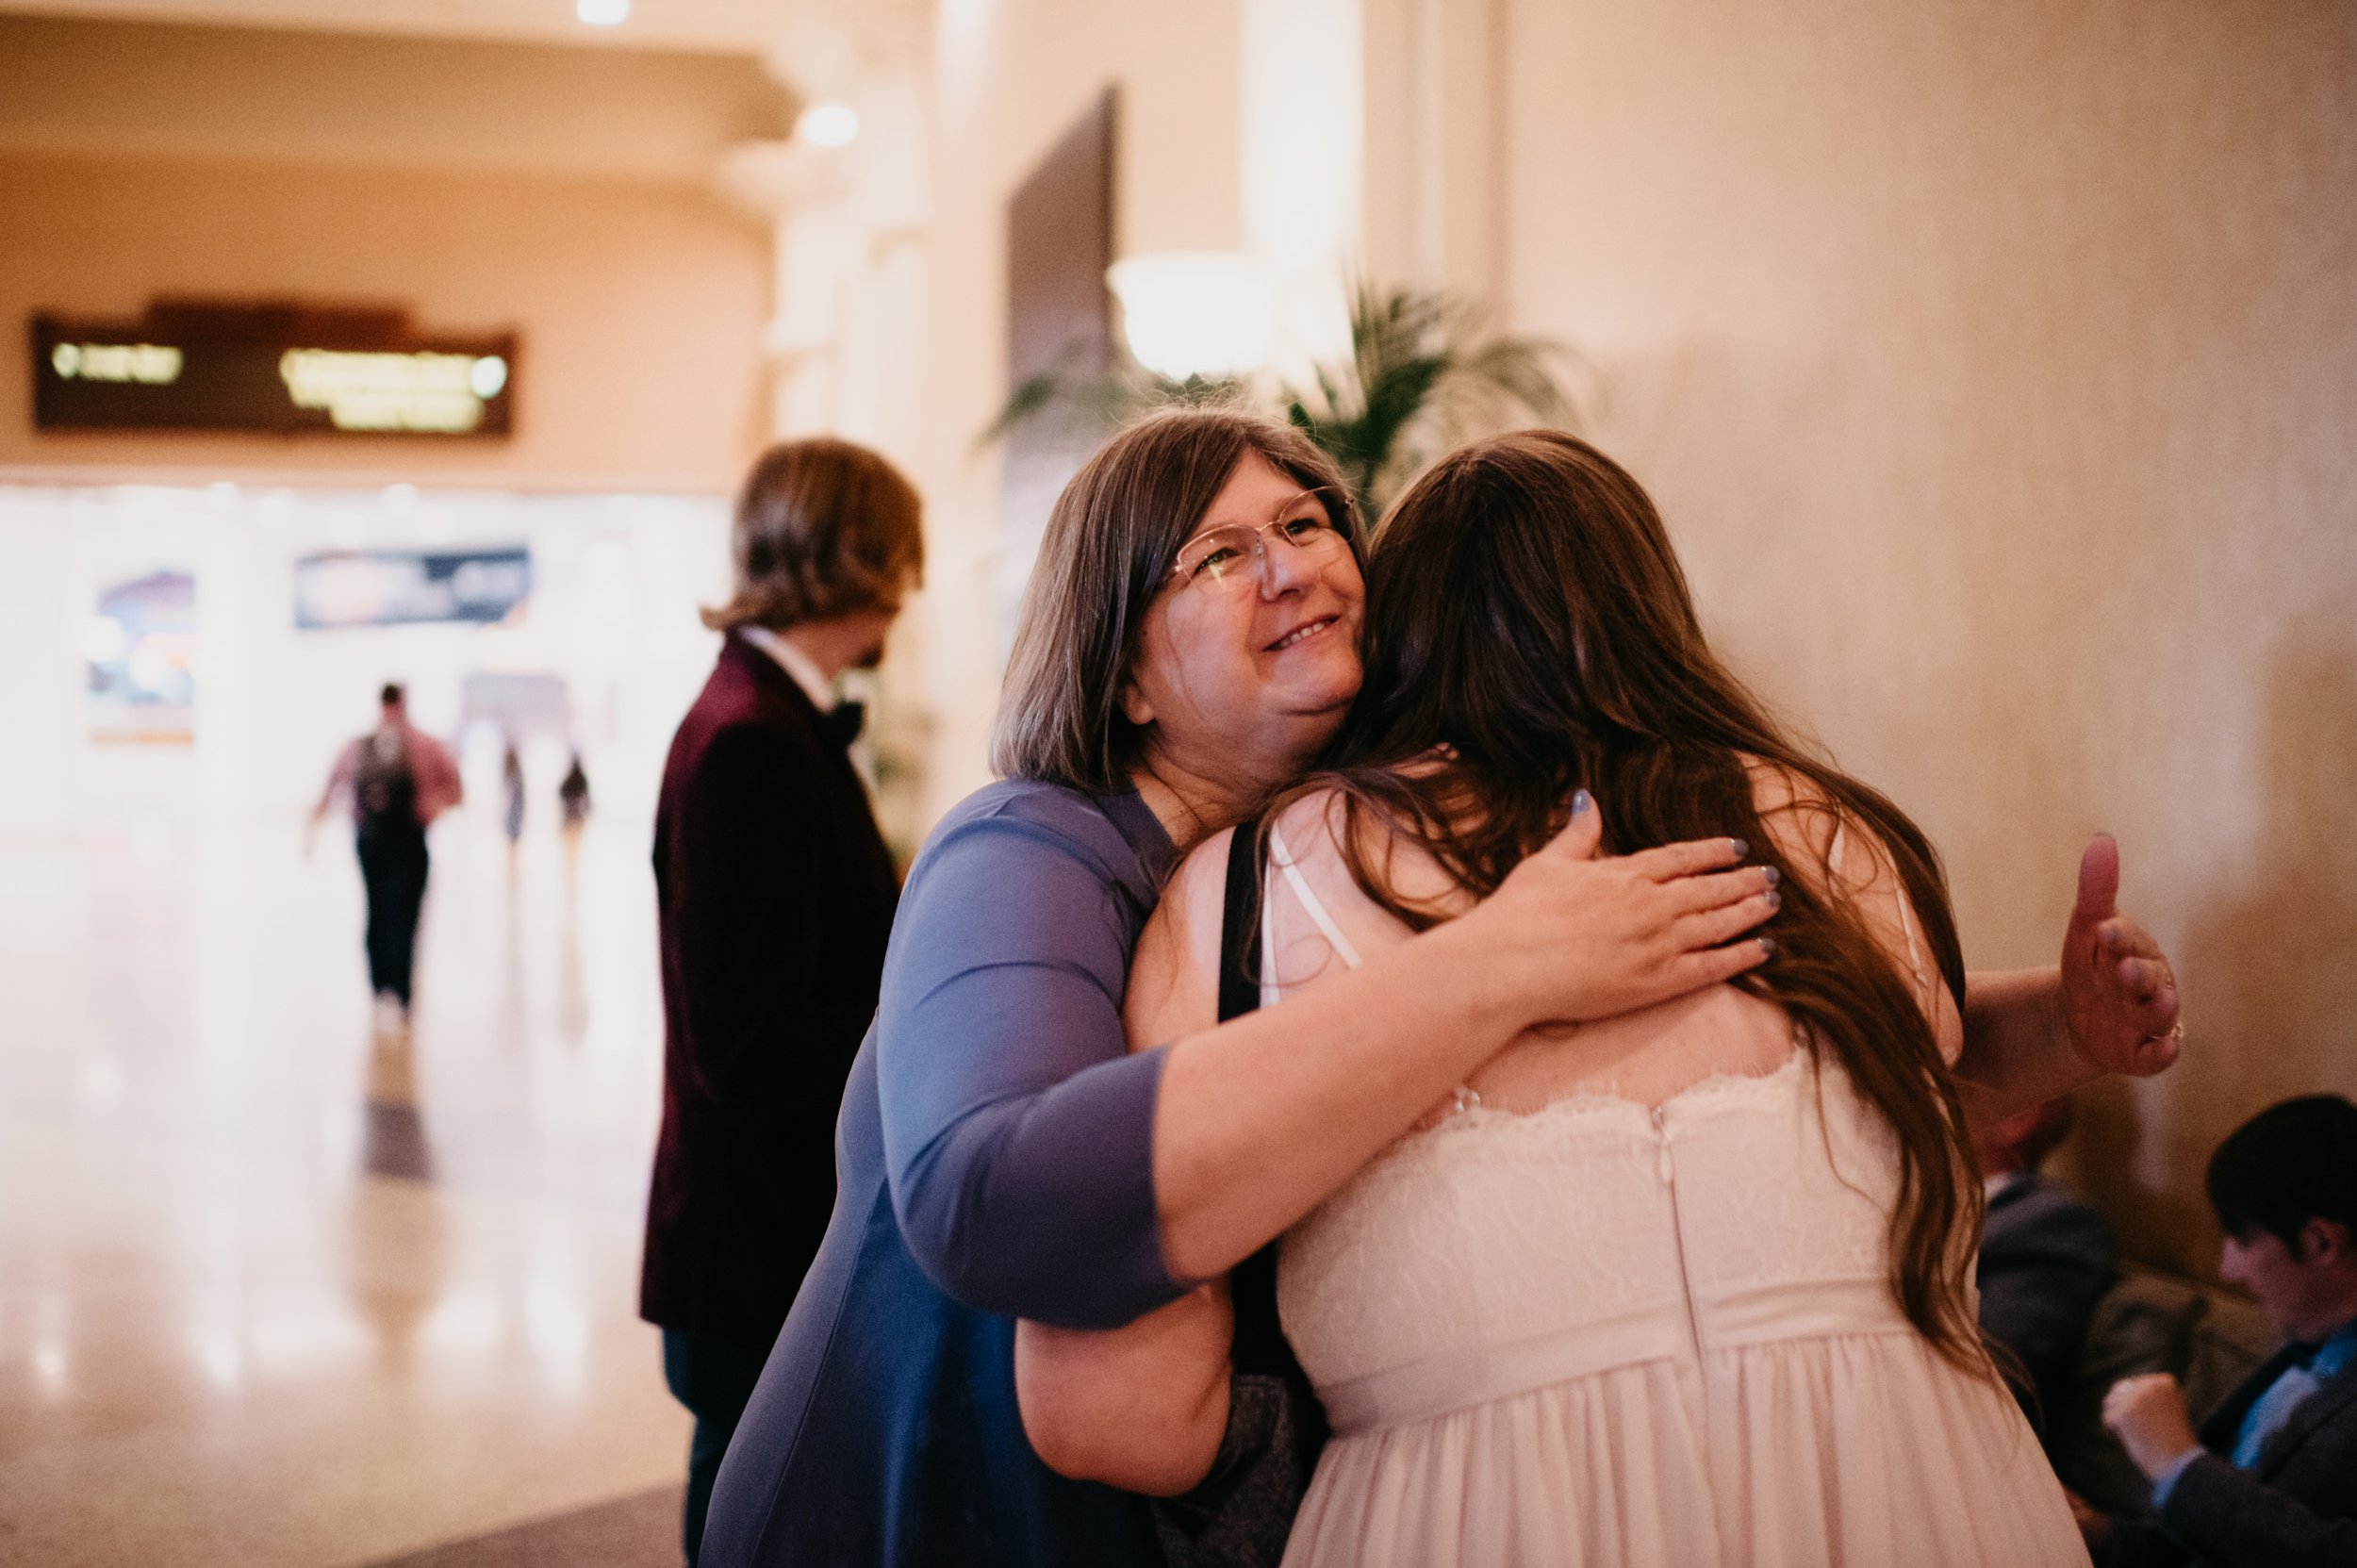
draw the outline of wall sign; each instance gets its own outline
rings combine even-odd
[[[314,629],[444,621],[491,623],[503,620],[528,598],[532,585],[528,548],[512,548],[437,552],[399,551],[339,552],[304,557],[296,563],[294,578],[295,623],[299,629]]]
[[[518,347],[514,332],[480,335],[419,333],[399,308],[308,307],[295,305],[157,302],[139,320],[122,322],[37,314],[30,322],[36,428],[47,430],[162,430],[503,438],[510,434]]]

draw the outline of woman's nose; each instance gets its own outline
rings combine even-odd
[[[1260,579],[1263,597],[1274,599],[1305,587],[1315,575],[1316,563],[1310,559],[1311,552],[1263,535],[1261,548]]]

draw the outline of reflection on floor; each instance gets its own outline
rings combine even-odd
[[[572,860],[553,833],[528,834],[514,870],[486,807],[437,827],[412,1038],[373,1040],[360,951],[360,892],[348,844],[328,833],[306,859],[295,822],[199,815],[173,782],[186,755],[143,760],[119,805],[93,804],[93,830],[71,841],[0,843],[0,1563],[340,1566],[416,1552],[675,1485],[683,1470],[688,1422],[662,1387],[656,1334],[634,1316],[639,1226],[660,1080],[660,1029],[643,821],[596,818]]]

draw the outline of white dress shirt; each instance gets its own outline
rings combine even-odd
[[[746,639],[769,655],[804,692],[822,715],[830,713],[838,700],[832,683],[810,657],[789,640],[770,629],[750,625],[741,625],[737,629]]]

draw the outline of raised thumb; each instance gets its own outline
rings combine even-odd
[[[2094,835],[2084,851],[2079,870],[2078,886],[2072,919],[2077,925],[2109,919],[2116,912],[2120,866],[2118,842],[2108,833]]]

